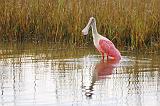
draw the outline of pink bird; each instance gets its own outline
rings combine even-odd
[[[82,31],[83,35],[87,35],[90,27],[90,25],[92,29],[93,41],[95,46],[100,53],[101,53],[102,57],[102,61],[104,61],[104,54],[106,54],[108,60],[108,58],[109,58],[117,60],[120,60],[121,59],[121,55],[119,51],[111,41],[98,33],[97,30],[96,25],[96,21],[94,17],[91,17],[89,20],[88,24],[87,25]]]

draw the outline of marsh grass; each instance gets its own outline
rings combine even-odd
[[[1,41],[14,42],[14,41],[19,42],[29,41],[38,42],[44,41],[47,42],[58,42],[73,43],[77,45],[85,44],[83,43],[87,42],[91,42],[92,38],[91,33],[85,40],[82,35],[80,31],[84,28],[88,21],[89,17],[94,16],[97,20],[97,27],[99,32],[113,41],[117,46],[121,47],[126,48],[130,47],[132,49],[153,47],[151,48],[156,49],[160,49],[160,4],[160,0],[73,0],[69,1],[65,0],[0,0],[0,37]]]

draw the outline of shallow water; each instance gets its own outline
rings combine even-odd
[[[132,53],[127,53],[126,51],[122,51],[122,58],[119,62],[115,61],[107,61],[104,63],[100,62],[101,58],[98,52],[94,51],[94,48],[77,48],[69,47],[57,48],[50,45],[26,45],[16,45],[12,44],[10,45],[2,45],[0,52],[0,105],[5,106],[72,106],[137,106],[160,106],[160,59],[160,55],[156,54]]]

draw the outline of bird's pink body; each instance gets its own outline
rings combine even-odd
[[[117,50],[113,43],[109,40],[105,40],[101,39],[100,41],[99,39],[99,48],[97,48],[100,53],[101,51],[102,57],[102,59],[104,59],[104,55],[105,53],[108,59],[108,56],[113,57],[111,58],[120,60],[121,59],[121,55],[119,51],[118,52],[118,48]]]
[[[98,34],[96,26],[96,22],[95,18],[91,17],[87,25],[82,31],[83,34],[86,35],[88,34],[89,27],[91,26],[92,28],[93,41],[95,46],[99,52],[100,52],[102,56],[102,60],[104,60],[104,54],[106,54],[108,60],[108,56],[109,57],[112,59],[119,60],[121,59],[121,55],[119,51],[112,42],[108,39],[99,34]]]

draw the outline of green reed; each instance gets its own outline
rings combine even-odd
[[[1,41],[14,41],[18,42],[29,41],[63,42],[68,43],[73,43],[76,45],[80,45],[86,42],[91,42],[92,36],[88,36],[88,37],[84,39],[81,33],[81,31],[87,23],[89,19],[89,17],[94,16],[97,20],[97,26],[99,33],[107,37],[113,41],[117,46],[124,48],[124,47],[128,48],[129,47],[133,49],[138,48],[146,48],[151,47],[154,49],[159,49],[160,47],[160,2],[159,0],[73,0],[69,1],[65,0],[0,0],[1,4],[0,5],[0,37]]]

